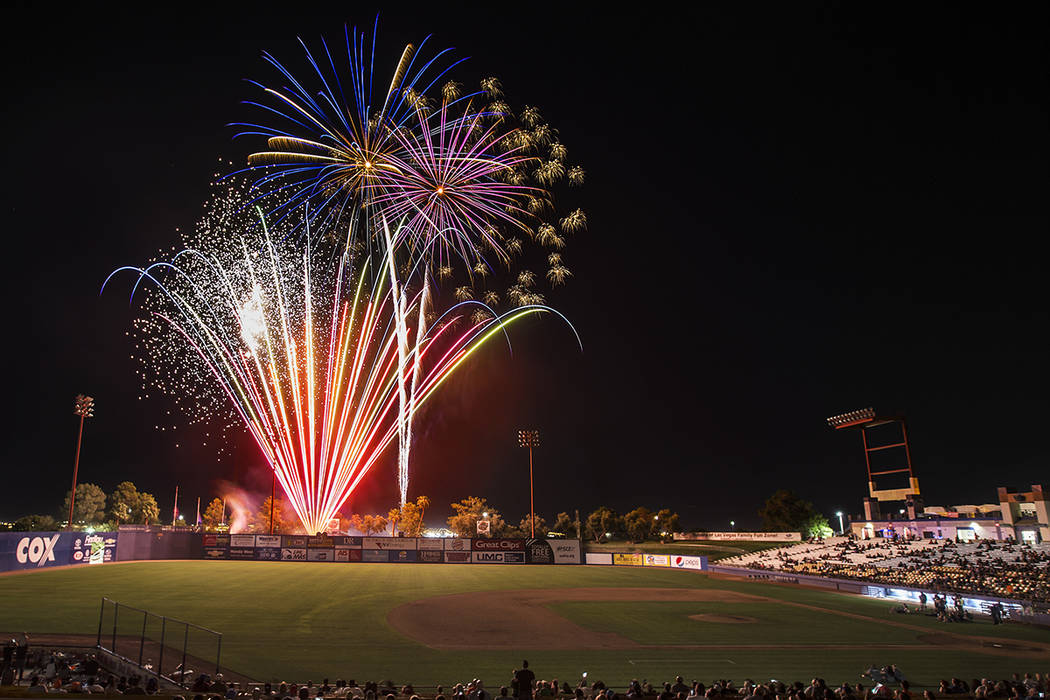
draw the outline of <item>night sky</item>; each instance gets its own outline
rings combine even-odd
[[[1050,389],[1046,268],[1048,132],[1045,23],[1018,6],[789,7],[768,14],[749,8],[619,14],[607,5],[400,3],[381,7],[379,46],[391,67],[404,44],[434,33],[433,45],[471,58],[454,76],[471,86],[487,74],[501,77],[512,103],[537,105],[589,176],[576,197],[590,224],[565,250],[574,280],[547,298],[573,320],[584,341],[582,354],[565,328],[547,319],[514,330],[514,357],[494,345],[419,419],[411,492],[433,498],[431,525],[441,523],[451,499],[483,495],[515,522],[528,510],[528,462],[515,437],[517,428],[539,428],[543,444],[536,454],[537,512],[547,515],[606,504],[622,512],[640,504],[677,509],[690,527],[757,526],[761,502],[777,488],[790,487],[825,511],[859,512],[866,485],[859,434],[834,433],[824,418],[866,406],[908,417],[915,469],[929,504],[992,502],[996,487],[1050,482],[1046,397]],[[295,37],[339,36],[344,22],[371,27],[377,5],[289,3],[287,9],[246,2],[240,11],[199,13],[178,5],[144,16],[143,5],[59,12],[51,4],[10,16],[4,52],[4,385],[0,519],[59,510],[71,477],[76,435],[73,396],[80,391],[96,397],[97,410],[86,428],[79,478],[109,488],[126,478],[154,494],[168,515],[177,483],[184,512],[218,494],[221,480],[268,492],[269,478],[253,444],[241,438],[220,462],[201,434],[158,432],[170,402],[139,398],[125,289],[98,295],[106,274],[178,243],[177,228],[192,228],[222,156],[239,164],[258,142],[234,141],[228,123],[256,116],[241,101],[259,96],[244,78],[278,82],[259,54],[265,49],[301,70],[306,68]],[[352,501],[355,511],[385,510],[397,498],[393,449]]]

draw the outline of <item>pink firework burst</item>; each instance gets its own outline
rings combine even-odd
[[[484,261],[484,250],[490,250],[501,263],[510,258],[505,238],[496,225],[501,223],[528,232],[528,226],[522,222],[533,218],[524,207],[527,199],[543,192],[536,188],[508,181],[511,174],[525,167],[536,159],[523,154],[521,147],[505,147],[514,132],[498,133],[498,122],[486,127],[483,122],[497,114],[468,111],[464,116],[451,117],[446,103],[441,108],[429,114],[418,112],[421,129],[397,131],[395,137],[399,143],[398,155],[391,160],[389,172],[379,173],[371,187],[371,204],[391,223],[398,222],[403,239],[397,243],[440,263],[449,263],[454,254],[470,265]]]

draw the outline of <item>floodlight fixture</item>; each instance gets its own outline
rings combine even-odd
[[[873,408],[869,407],[868,408],[860,409],[829,417],[825,420],[831,428],[837,429],[856,426],[870,421],[875,418],[875,412]]]

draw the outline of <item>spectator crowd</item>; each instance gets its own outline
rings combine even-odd
[[[722,565],[867,581],[884,584],[1015,599],[1043,603],[1050,603],[1050,543],[1031,544],[1006,541],[985,540],[963,543],[948,539],[936,540],[875,539],[859,540],[851,536],[808,542],[794,546],[767,550],[722,560]]]
[[[980,700],[1041,700],[1050,689],[1050,674],[1014,674],[1011,679],[942,679],[936,690],[913,691],[901,667],[872,665],[860,673],[860,682],[830,685],[822,678],[813,678],[808,683],[771,680],[757,683],[749,678],[738,684],[723,678],[708,684],[695,680],[686,683],[681,675],[657,685],[635,679],[619,689],[608,686],[602,681],[582,679],[574,685],[554,679],[538,679],[526,662],[512,673],[506,684],[490,692],[481,680],[423,689],[407,685],[396,686],[392,681],[357,683],[351,680],[270,684],[229,682],[221,675],[196,674],[185,690],[173,695],[170,690],[162,692],[153,676],[144,682],[139,676],[119,677],[104,670],[94,654],[37,649],[27,654],[21,668],[17,656],[18,640],[5,646],[4,664],[0,671],[2,686],[13,686],[26,693],[49,693],[121,695],[164,695],[180,700],[313,700],[324,698],[352,700],[697,700],[918,700],[939,700],[946,697]]]

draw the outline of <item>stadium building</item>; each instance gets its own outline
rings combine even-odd
[[[971,541],[980,539],[1007,540],[1033,543],[1050,542],[1050,492],[1042,485],[1032,485],[1030,491],[1013,491],[1006,487],[998,487],[998,503],[976,505],[938,506],[925,506],[919,493],[911,493],[891,512],[882,512],[887,502],[876,497],[865,497],[863,518],[850,518],[852,533],[859,538],[952,539],[963,541]]]

